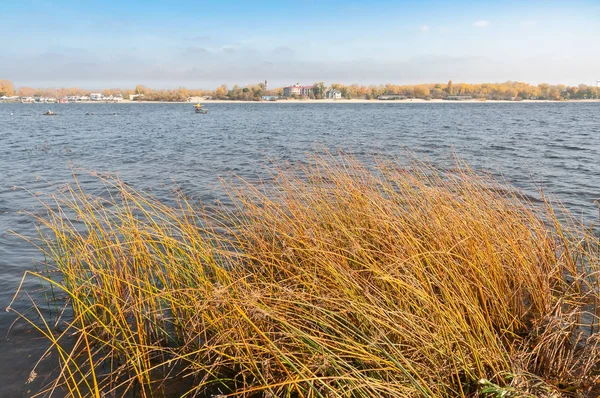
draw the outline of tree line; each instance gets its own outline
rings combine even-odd
[[[409,85],[384,84],[378,85],[343,84],[333,83],[327,86],[322,82],[314,82],[311,94],[306,98],[315,99],[323,99],[326,91],[330,89],[339,90],[344,99],[375,99],[383,95],[401,95],[408,98],[429,99],[441,99],[451,96],[470,96],[476,99],[499,100],[557,100],[596,99],[600,98],[600,87],[584,85],[572,86],[543,84],[533,85],[521,82],[485,83],[480,84],[456,83],[440,83]],[[167,101],[178,102],[187,101],[193,97],[208,97],[213,99],[226,100],[260,101],[264,96],[279,97],[283,96],[283,87],[268,89],[264,83],[242,87],[235,84],[230,90],[225,83],[213,90],[191,89],[182,87],[175,89],[153,89],[140,84],[133,89],[112,88],[99,91],[106,96],[122,95],[124,99],[129,99],[132,94],[135,100],[152,101]],[[0,80],[0,96],[42,97],[59,98],[78,95],[90,95],[91,91],[75,87],[69,88],[49,88],[15,87],[10,80]]]
[[[375,99],[382,95],[402,95],[408,98],[431,99],[441,99],[451,96],[470,96],[477,99],[498,100],[558,100],[581,99],[600,99],[600,88],[582,84],[578,86],[550,85],[545,83],[534,85],[520,82],[488,83],[477,84],[459,83],[455,84],[450,80],[448,83],[440,83],[409,85],[403,85],[387,84],[366,86],[357,84],[346,85],[340,84],[331,84],[330,88],[339,90],[344,98],[356,98]],[[318,91],[314,98],[319,98]]]

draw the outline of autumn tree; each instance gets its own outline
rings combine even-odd
[[[313,90],[314,98],[317,99],[322,99],[324,95],[325,91],[326,88],[324,83],[322,82],[315,82],[313,86]]]
[[[425,98],[429,96],[430,94],[430,89],[425,85],[419,85],[414,87],[414,96],[417,98]]]
[[[430,90],[430,94],[431,98],[436,99],[442,99],[444,95],[444,93],[443,89],[439,88],[434,88]]]
[[[150,89],[149,91],[148,88],[143,85],[137,85],[135,88],[135,94],[138,95],[143,95],[149,93]]]
[[[214,92],[214,97],[218,99],[222,99],[226,98],[228,92],[226,83],[221,85],[221,86],[217,88]]]
[[[53,88],[48,88],[43,91],[43,96],[47,98],[56,98],[57,96],[57,90]]]
[[[447,92],[449,95],[453,95],[453,84],[452,80],[449,80],[448,84],[447,85]]]
[[[540,90],[540,96],[545,99],[549,97],[549,88],[550,88],[549,84],[543,83],[541,84],[539,84],[538,87]]]
[[[549,87],[548,98],[553,100],[557,100],[561,99],[561,92],[559,88],[555,86]]]
[[[133,95],[134,93],[134,91],[127,89],[123,90],[122,89],[121,93],[123,97],[125,100],[129,100],[130,99],[130,95]]]
[[[32,97],[34,96],[36,91],[34,88],[30,87],[19,87],[19,88],[17,91],[17,95],[21,97]]]
[[[14,87],[12,82],[8,80],[0,80],[0,96],[14,96],[15,92]]]

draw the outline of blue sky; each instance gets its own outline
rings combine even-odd
[[[538,83],[594,84],[600,77],[600,52],[597,47],[600,36],[600,1],[383,1],[327,0],[233,1],[133,1],[111,0],[71,1],[1,0],[0,29],[5,40],[0,41],[0,79],[12,79],[17,85],[104,88],[132,86],[138,84],[167,88],[180,86],[212,88],[222,83],[250,84],[267,79],[274,85],[320,81],[369,84],[390,82],[400,84],[454,80],[473,82],[516,80]]]

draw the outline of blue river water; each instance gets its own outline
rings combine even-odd
[[[150,190],[167,201],[175,184],[185,193],[208,203],[220,199],[219,178],[234,174],[250,179],[266,175],[266,166],[273,161],[300,161],[315,150],[326,148],[333,151],[340,149],[368,162],[374,155],[398,157],[410,152],[443,167],[452,165],[455,154],[475,169],[500,175],[535,200],[538,187],[558,198],[576,217],[590,223],[597,221],[598,209],[594,201],[600,198],[600,103],[569,103],[456,103],[291,104],[211,104],[207,115],[194,114],[191,104],[68,104],[51,106],[58,115],[51,117],[42,115],[49,105],[29,104],[0,104],[0,302],[6,308],[18,286],[24,271],[33,268],[41,256],[35,248],[13,232],[29,237],[36,235],[34,218],[26,213],[40,208],[35,194],[53,192],[60,183],[72,181],[72,171],[79,169],[118,173],[123,180],[139,189]],[[0,397],[30,396],[46,381],[41,375],[32,383],[26,384],[32,368],[47,347],[47,342],[22,321],[11,327],[16,315],[2,311],[0,315]],[[34,299],[43,299],[35,284],[28,282],[27,289]],[[21,297],[13,308],[23,311],[30,307],[26,297]],[[85,181],[85,188],[91,191],[101,188],[96,180]]]

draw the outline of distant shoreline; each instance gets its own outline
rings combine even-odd
[[[577,102],[600,102],[600,99],[591,99],[571,100],[567,101],[561,100],[524,100],[520,101],[500,100],[490,100],[482,101],[477,99],[461,100],[454,100],[434,99],[430,100],[418,99],[394,100],[386,100],[348,99],[341,99],[337,100],[329,99],[307,99],[305,100],[290,100],[268,101],[251,101],[229,100],[202,100],[187,102],[185,103],[199,103],[203,104],[220,103],[281,103],[300,104],[304,103],[311,104],[319,103],[334,104],[399,104],[422,103],[433,103],[437,104],[444,103],[554,103]],[[153,102],[149,100],[147,103]]]
[[[344,104],[409,104],[413,103],[426,104],[477,103],[483,104],[490,103],[574,103],[595,103],[600,102],[600,99],[555,100],[524,100],[520,101],[500,100],[490,100],[482,101],[477,99],[459,100],[454,100],[434,99],[430,100],[418,99],[392,100],[387,100],[347,99],[341,99],[337,100],[329,99],[309,99],[301,100],[295,99],[271,101],[254,101],[232,100],[216,100],[196,99],[191,101],[137,101],[125,100],[117,102],[98,101],[82,102],[73,102],[65,104],[61,103],[27,103],[23,105],[34,105],[61,106],[75,103],[80,104],[190,104],[190,105],[198,103],[205,104],[227,103],[240,104]],[[13,104],[21,102],[0,102],[0,103]]]

